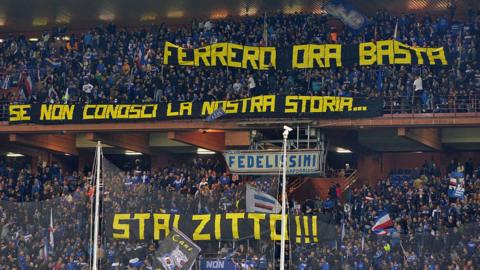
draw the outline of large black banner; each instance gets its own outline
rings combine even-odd
[[[164,240],[159,243],[159,249],[155,253],[155,258],[152,269],[155,270],[169,270],[173,269],[178,270],[190,270],[201,250],[195,243],[181,232],[173,228],[169,235]]]
[[[9,124],[25,123],[48,124],[87,123],[130,121],[146,121],[180,119],[204,119],[221,107],[225,115],[221,118],[297,118],[301,117],[324,118],[350,118],[373,117],[382,116],[382,101],[378,99],[358,99],[350,97],[318,96],[287,96],[265,95],[237,100],[225,101],[203,101],[148,104],[89,104],[85,105],[67,104],[9,104]]]
[[[163,239],[169,234],[172,228],[177,228],[194,241],[225,241],[247,239],[277,241],[281,239],[281,214],[248,213],[204,214],[185,215],[157,213],[114,213],[107,222],[112,226],[107,228],[107,237],[119,240],[149,241]],[[296,243],[313,243],[335,239],[336,231],[332,215],[325,215],[301,216],[288,216],[289,221],[287,227],[287,238]]]
[[[318,68],[345,67],[376,65],[412,64],[425,65],[448,65],[451,61],[451,55],[443,48],[424,48],[411,46],[395,40],[384,40],[350,45],[332,44],[305,44],[288,47],[269,47],[247,46],[231,43],[218,43],[195,49],[187,49],[168,42],[165,43],[163,64],[170,65],[192,66],[241,68],[258,70],[279,69],[301,69]]]

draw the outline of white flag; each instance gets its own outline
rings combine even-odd
[[[49,244],[51,249],[53,250],[54,248],[54,233],[53,216],[53,211],[51,208],[50,218],[49,235]]]
[[[395,41],[397,38],[398,24],[398,18],[397,20],[394,31],[394,37],[393,37]]]
[[[361,248],[362,252],[364,250],[365,242],[365,238],[363,233],[362,233]]]

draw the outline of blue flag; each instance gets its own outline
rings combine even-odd
[[[346,25],[355,30],[359,30],[367,24],[368,20],[365,16],[356,10],[349,4],[343,0],[331,0],[324,6],[324,10],[329,14],[339,19]]]
[[[335,207],[335,201],[330,199],[328,200],[326,200],[323,204],[324,208],[326,209],[330,209]]]
[[[464,174],[462,173],[457,172],[453,172],[452,171],[451,176],[449,183],[448,196],[451,198],[459,198],[464,199],[465,183],[464,178]]]
[[[220,106],[210,115],[205,119],[207,122],[211,122],[221,117],[226,114],[221,106]]]

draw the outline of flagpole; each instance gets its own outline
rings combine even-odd
[[[49,240],[52,250],[53,253],[54,245],[54,238],[53,231],[54,233],[53,216],[53,210],[51,207],[50,216],[50,227],[49,238],[50,238]]]
[[[398,17],[397,19],[394,31],[394,40],[397,40],[397,36],[398,26]]]
[[[402,239],[400,237],[400,244],[404,257],[406,261],[407,259],[407,258],[405,254],[405,250],[402,243]]]
[[[98,243],[99,223],[99,219],[100,197],[100,185],[101,151],[101,143],[99,140],[97,144],[96,159],[96,174],[95,201],[95,208],[94,225],[93,248],[93,265],[92,269],[94,270],[98,270],[98,257],[97,259],[98,253]]]
[[[287,161],[287,141],[289,132],[293,129],[285,125],[284,124],[284,129],[283,136],[284,140],[283,145],[283,168],[282,191],[282,201],[281,224],[281,239],[280,262],[280,270],[285,270],[285,237],[286,231],[285,233],[286,225],[286,198],[287,200],[286,191],[286,171],[287,165],[286,167]]]
[[[268,46],[268,36],[267,19],[267,14],[265,11],[264,16],[263,34],[264,44],[265,42],[264,46]]]

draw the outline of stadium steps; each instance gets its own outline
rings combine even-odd
[[[358,174],[357,170],[354,170],[345,180],[345,184],[343,188],[342,186],[342,191],[344,192],[354,187],[358,180]]]
[[[339,183],[341,187],[343,195],[348,190],[354,187],[358,182],[358,173],[356,170],[352,170],[346,177],[303,177],[299,176],[290,181],[287,186],[288,196],[295,198],[298,201],[303,201],[307,198],[313,198],[318,195],[323,199],[328,198],[328,191],[331,186]]]
[[[288,195],[292,194],[294,192],[306,182],[308,178],[299,176],[297,176],[294,180],[289,182],[287,185]]]

